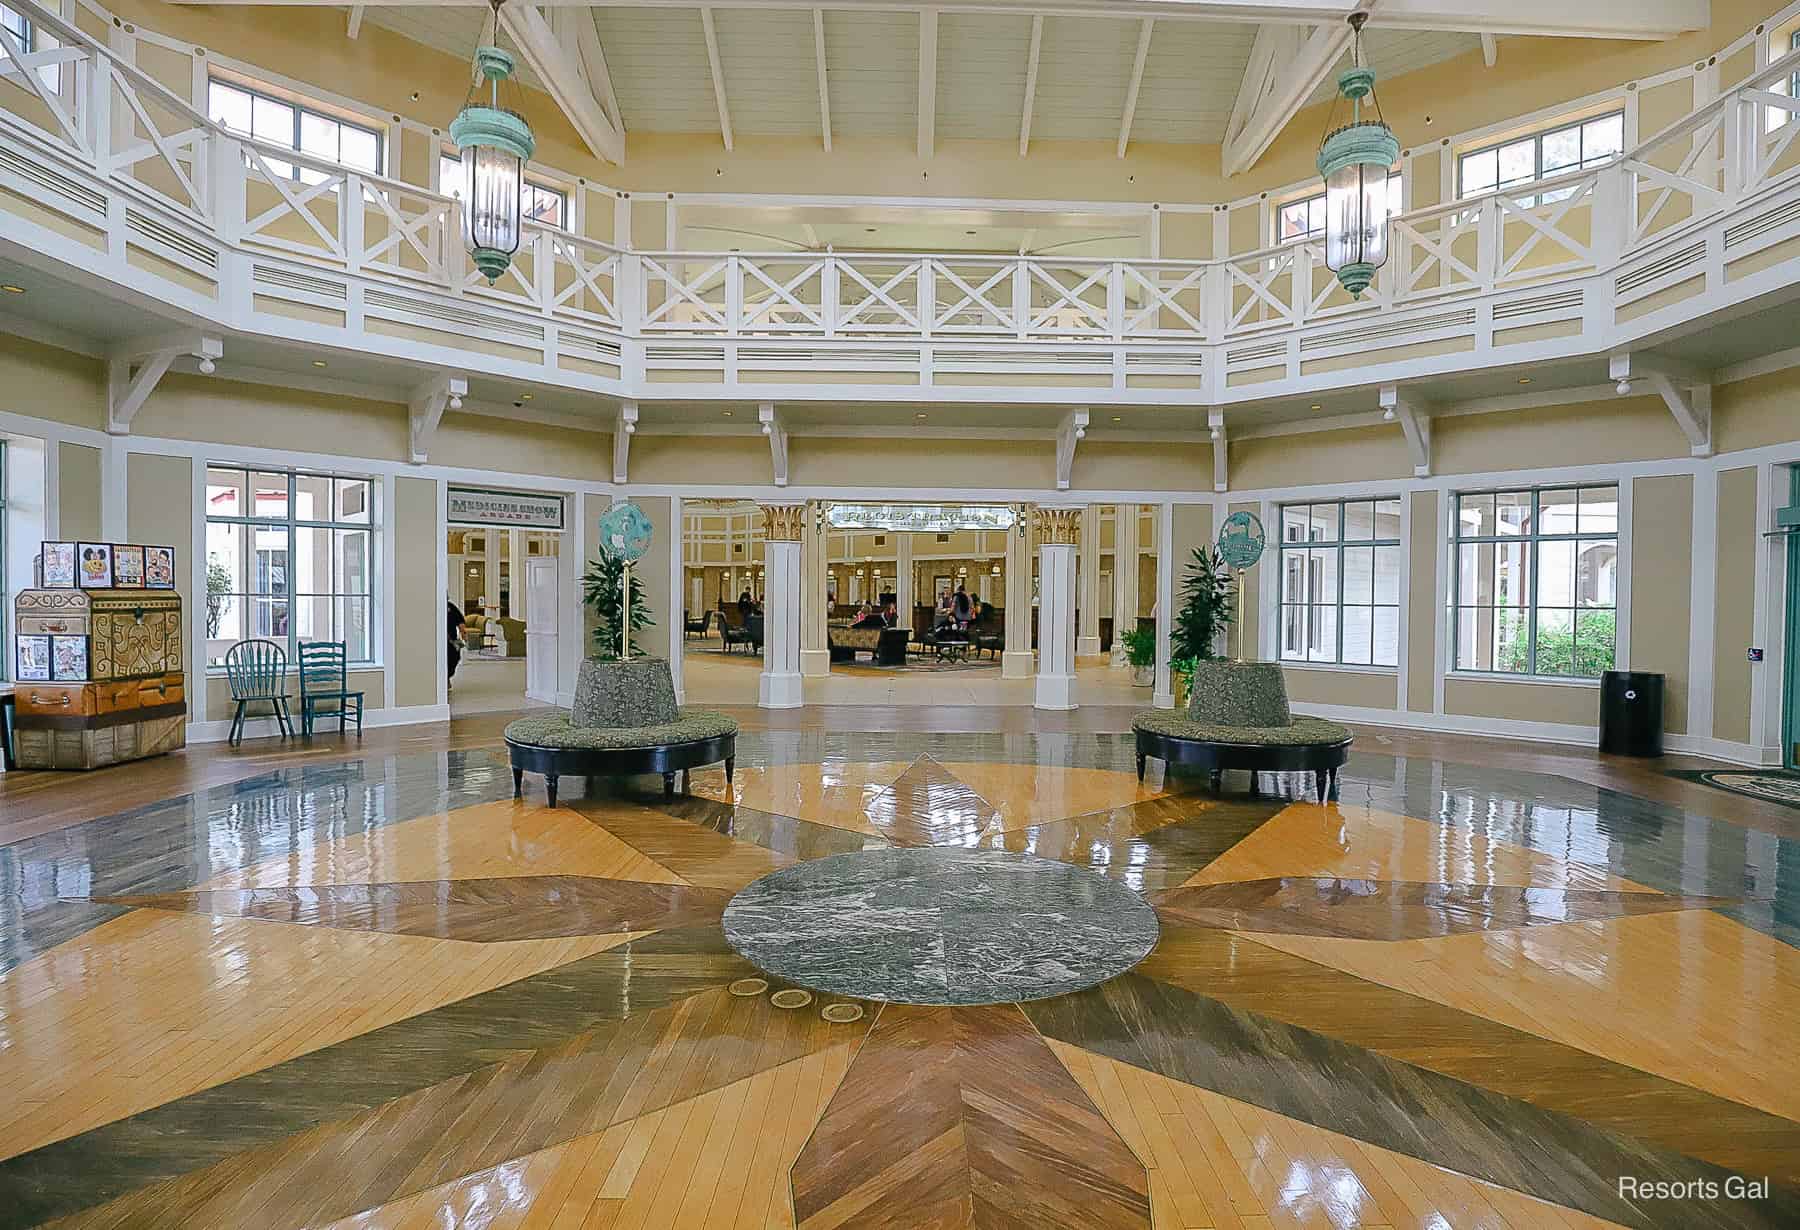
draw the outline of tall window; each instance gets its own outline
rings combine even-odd
[[[1457,670],[1594,679],[1614,664],[1616,615],[1618,486],[1610,485],[1458,494],[1456,498],[1454,596]]]
[[[558,189],[526,178],[521,187],[521,215],[552,227],[564,228],[567,211],[565,193]],[[450,154],[440,154],[439,192],[459,198],[464,180],[460,157]]]
[[[1398,665],[1401,549],[1400,544],[1401,507],[1398,498],[1288,505],[1281,508],[1282,537],[1279,550],[1281,659],[1292,661],[1382,666]]]
[[[299,472],[250,470],[210,465],[207,472],[206,517],[207,584],[205,613],[209,665],[222,664],[227,650],[239,639],[268,638],[284,645],[291,661],[304,641],[343,641],[351,662],[369,662],[373,659],[372,551],[376,526],[372,513],[373,480]]]
[[[1321,192],[1312,196],[1283,204],[1277,212],[1275,240],[1278,244],[1295,240],[1322,237],[1326,231],[1325,194]],[[1398,215],[1402,205],[1402,181],[1399,173],[1390,174],[1387,183],[1387,210],[1389,218]]]
[[[1458,159],[1458,197],[1466,198],[1601,164],[1620,153],[1623,147],[1623,111],[1618,111],[1586,120],[1576,121],[1461,154]],[[1522,200],[1526,206],[1563,199],[1574,191],[1567,187]]]
[[[382,135],[377,130],[341,119],[318,110],[279,99],[244,86],[214,78],[208,84],[208,117],[232,131],[358,170],[378,174],[382,172]],[[315,184],[326,178],[321,172],[272,159],[266,161],[273,173]]]
[[[53,34],[36,26],[22,13],[0,4],[0,25],[16,38],[23,54],[60,47],[60,42]],[[48,91],[57,92],[61,89],[60,65],[45,65],[37,69],[39,79]],[[10,60],[4,43],[0,41],[0,65]]]
[[[14,668],[7,640],[7,626],[10,622],[3,615],[11,606],[7,601],[6,540],[6,442],[0,439],[0,679],[12,678]]]

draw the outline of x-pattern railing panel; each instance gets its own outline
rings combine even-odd
[[[1013,259],[935,258],[930,263],[936,299],[931,316],[933,332],[1011,333],[1017,329],[1017,315],[1013,302],[1013,291],[1019,260]],[[997,287],[1005,297],[1003,302],[992,293]]]
[[[204,188],[196,185],[195,175],[203,175],[210,130],[204,123],[191,122],[166,134],[132,82],[116,74],[112,76],[113,95],[123,103],[143,137],[120,148],[122,133],[113,132],[113,149],[101,163],[105,174],[125,174],[142,186],[203,219],[211,215]],[[140,164],[152,160],[173,179],[174,193],[139,172]],[[188,118],[174,111],[175,118],[185,122]],[[159,104],[158,111],[174,110]]]
[[[1630,217],[1629,246],[1658,233],[1655,224],[1671,200],[1679,195],[1688,198],[1695,212],[1724,204],[1723,163],[1719,147],[1723,142],[1727,113],[1722,109],[1701,125],[1672,132],[1622,159],[1622,166],[1630,178],[1631,188],[1627,195],[1627,207]],[[1683,145],[1687,147],[1673,171],[1650,161],[1664,149]],[[1643,202],[1644,195],[1652,194],[1647,207]]]
[[[1203,302],[1212,271],[1205,265],[1168,270],[1155,266],[1147,268],[1125,261],[1122,265],[1122,291],[1129,300],[1135,294],[1142,294],[1142,306],[1126,305],[1122,328],[1123,337],[1181,337],[1200,341],[1207,335]],[[1183,304],[1182,296],[1191,296],[1193,311]],[[1177,323],[1172,326],[1163,325],[1165,314]]]
[[[641,257],[646,300],[641,319],[642,328],[666,331],[699,331],[710,329],[725,332],[728,328],[727,312],[723,304],[709,301],[702,293],[707,286],[718,286],[722,293],[729,256],[701,256],[694,260],[678,261],[645,255]],[[665,291],[662,300],[652,306],[648,301],[652,287],[660,287]],[[685,276],[672,265],[700,269],[698,276]]]
[[[1770,178],[1800,133],[1800,99],[1762,89],[1745,91],[1745,102],[1753,109],[1750,121],[1755,136],[1750,146],[1743,188],[1747,191],[1759,188]]]
[[[4,71],[0,76],[32,94],[38,103],[48,111],[56,123],[57,131],[51,132],[38,125],[39,130],[58,140],[68,148],[92,158],[94,146],[78,117],[79,113],[57,88],[53,90],[38,70],[49,65],[72,66],[79,63],[93,63],[93,58],[78,46],[67,46],[36,52],[26,52],[17,35],[8,27],[0,24],[0,51],[4,52]],[[59,68],[58,81],[64,70]]]
[[[551,307],[559,311],[570,311],[609,324],[618,325],[617,286],[620,253],[604,249],[595,250],[598,259],[590,261],[579,244],[559,237],[552,240],[552,252],[558,272],[558,284]],[[579,301],[583,295],[591,297],[592,306],[582,306]],[[569,276],[565,279],[561,274],[565,269]]]
[[[1440,213],[1417,219],[1396,218],[1390,225],[1390,246],[1398,270],[1396,298],[1404,299],[1428,293],[1439,294],[1454,290],[1484,289],[1484,280],[1478,266],[1481,258],[1476,254],[1477,265],[1472,266],[1455,253],[1457,242],[1466,241],[1478,246],[1480,219],[1486,203],[1476,200],[1469,209]],[[1435,272],[1435,283],[1427,283]],[[1435,226],[1437,234],[1427,233]]]
[[[1255,324],[1283,323],[1297,326],[1299,314],[1294,305],[1278,297],[1271,290],[1285,275],[1291,291],[1298,253],[1295,247],[1228,261],[1224,266],[1228,280],[1227,288],[1232,304],[1228,318],[1228,331],[1245,324],[1259,304],[1274,312],[1277,321],[1259,321]],[[1249,292],[1239,303],[1237,293],[1240,288]]]
[[[736,264],[741,276],[741,329],[759,332],[823,331],[826,327],[823,300],[824,271],[827,263],[824,257],[800,258],[790,262],[775,258],[740,258]],[[819,297],[809,304],[801,295],[808,288]],[[796,265],[798,270],[788,277],[777,271]]]
[[[1109,297],[1111,264],[1063,265],[1034,261],[1029,264],[1028,284],[1033,292],[1029,321],[1030,332],[1062,335],[1091,335],[1109,332]],[[1050,297],[1042,306],[1036,302],[1038,288],[1048,289]]]
[[[394,200],[398,194],[378,186],[364,184],[353,177],[350,185],[352,209],[359,200],[365,207],[372,205],[378,218],[387,222],[385,234],[373,241],[366,240],[358,262],[363,266],[386,269],[412,276],[422,275],[439,282],[447,282],[449,278],[443,251],[444,236],[453,232],[453,209],[450,204],[425,198],[405,198],[414,211],[408,216],[395,207]],[[422,270],[414,270],[401,263],[408,250],[425,266]],[[364,228],[367,236],[368,224],[365,219]]]
[[[1592,201],[1597,178],[1590,174],[1573,186],[1573,190],[1556,202],[1526,204],[1522,198],[1534,199],[1540,194],[1530,193],[1497,194],[1493,199],[1499,209],[1498,220],[1503,245],[1495,275],[1495,285],[1500,286],[1512,281],[1535,280],[1577,268],[1594,266],[1596,262],[1591,240],[1583,242],[1563,224],[1577,205]],[[1557,262],[1526,267],[1524,261],[1545,241],[1559,246],[1570,255]],[[1506,225],[1510,219],[1523,222],[1530,232],[1510,253],[1506,251]]]
[[[840,275],[840,306],[835,328],[841,331],[864,332],[919,332],[921,320],[919,282],[926,265],[926,259],[863,261],[853,258],[838,260]],[[861,288],[861,297],[851,301],[849,296],[858,293],[846,285],[852,283]],[[903,289],[910,285],[913,306],[907,306]]]
[[[246,168],[246,185],[260,184],[273,188],[279,199],[276,204],[244,222],[244,240],[301,254],[317,253],[320,248],[341,262],[347,255],[342,237],[343,190],[348,176],[345,172],[326,176],[309,185],[293,178],[291,172],[277,171],[259,148],[246,142],[242,146]],[[272,225],[286,220],[296,215],[319,241],[318,247],[265,231]],[[332,205],[333,230],[327,230],[310,204],[322,198],[328,199]]]

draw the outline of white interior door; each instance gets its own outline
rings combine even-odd
[[[558,558],[554,556],[529,557],[525,562],[526,660],[526,694],[528,698],[548,704],[555,704],[557,697],[559,650],[559,581]]]

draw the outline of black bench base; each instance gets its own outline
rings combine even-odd
[[[1147,758],[1209,770],[1214,789],[1218,788],[1223,770],[1231,769],[1258,772],[1309,772],[1314,775],[1315,787],[1320,803],[1337,794],[1337,770],[1346,762],[1351,739],[1330,743],[1286,745],[1235,744],[1185,739],[1136,730],[1137,778],[1144,779]]]
[[[665,798],[674,797],[678,773],[684,793],[688,787],[687,773],[693,768],[723,762],[727,783],[731,784],[735,763],[735,733],[684,743],[641,748],[611,749],[556,747],[507,741],[515,788],[514,799],[522,797],[523,774],[528,771],[544,775],[549,806],[556,806],[560,776],[599,777],[658,773],[663,777]]]

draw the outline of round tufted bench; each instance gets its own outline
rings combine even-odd
[[[1259,772],[1311,772],[1321,803],[1335,790],[1337,771],[1346,761],[1353,733],[1344,725],[1318,718],[1290,714],[1284,680],[1276,663],[1220,661],[1197,662],[1188,710],[1147,710],[1133,716],[1138,776],[1143,779],[1148,757],[1209,770],[1215,790],[1225,769]]]
[[[516,799],[522,795],[523,774],[528,770],[545,776],[549,805],[555,807],[559,776],[593,777],[661,773],[667,797],[674,794],[676,774],[723,761],[728,784],[732,779],[738,723],[727,715],[700,709],[682,708],[673,722],[633,727],[573,727],[567,715],[521,718],[510,723],[503,732],[513,772]]]

